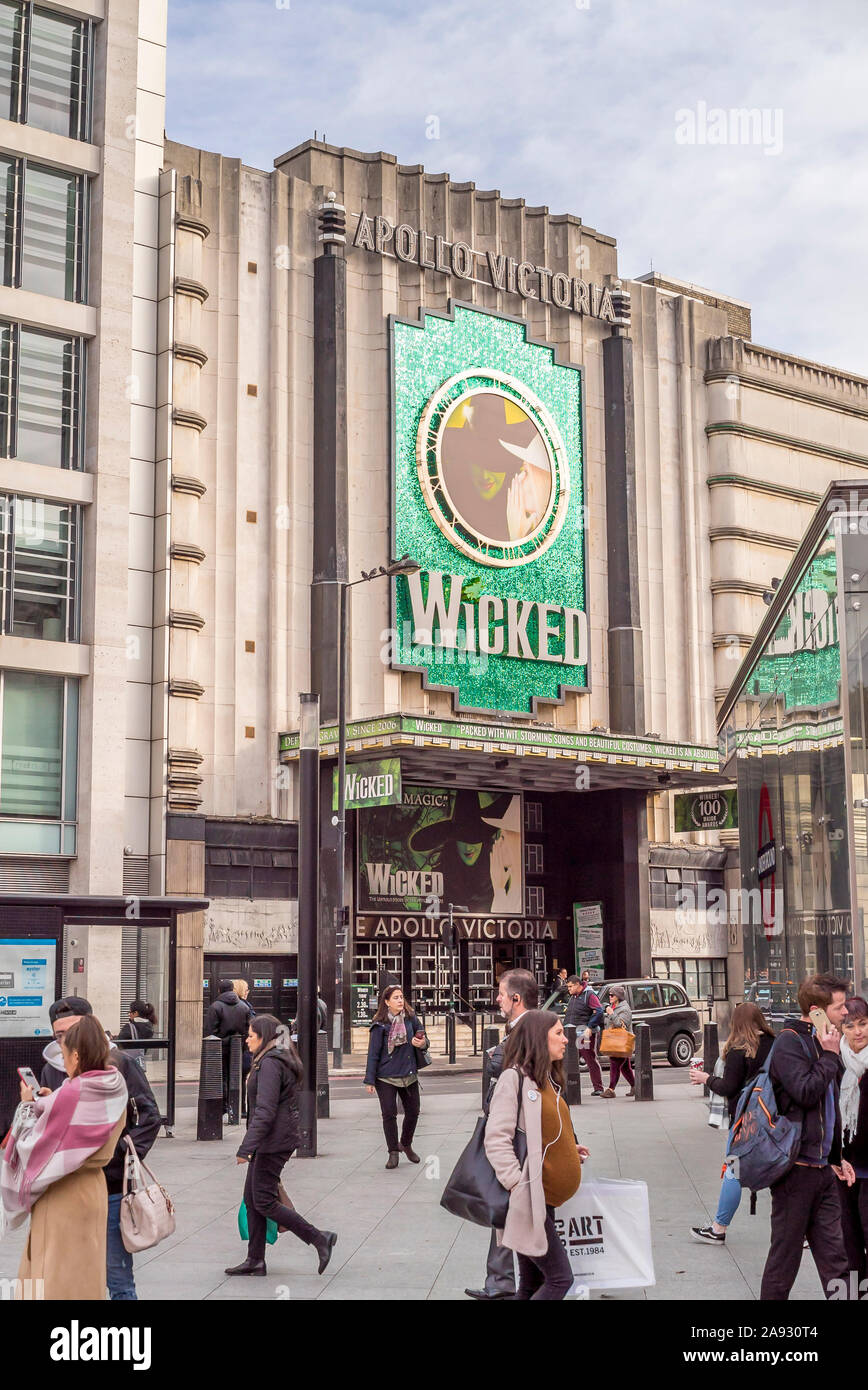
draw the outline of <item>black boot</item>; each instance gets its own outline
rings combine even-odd
[[[264,1260],[254,1261],[248,1257],[243,1263],[237,1266],[224,1269],[225,1274],[231,1276],[242,1275],[265,1276],[267,1272],[266,1265]]]
[[[319,1256],[318,1274],[323,1274],[331,1258],[334,1246],[337,1239],[337,1234],[333,1232],[321,1231],[313,1244]]]
[[[421,1161],[419,1155],[415,1153],[415,1152],[410,1144],[402,1144],[401,1149],[412,1163],[417,1164]]]
[[[398,1167],[399,1161],[399,1151],[389,1151],[389,1155],[385,1167],[388,1169],[394,1169]]]

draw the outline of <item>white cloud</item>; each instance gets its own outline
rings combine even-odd
[[[565,212],[618,239],[620,267],[626,276],[654,269],[751,302],[757,341],[868,375],[868,348],[863,330],[868,298],[863,269],[868,183],[864,159],[864,78],[866,59],[862,0],[771,0],[700,4],[693,0],[593,0],[582,10],[571,0],[510,0],[472,7],[464,1],[291,0],[287,10],[270,0],[170,0],[168,132],[172,138],[236,156],[261,167],[317,131],[334,144],[395,153],[399,160]],[[677,144],[677,111],[761,107],[783,136],[780,154],[765,154],[762,145]],[[426,139],[426,119],[433,114],[440,121],[440,139]]]

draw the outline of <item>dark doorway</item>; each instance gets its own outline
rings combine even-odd
[[[297,956],[241,957],[207,955],[204,960],[203,981],[203,1021],[209,1005],[220,995],[220,980],[244,979],[251,988],[247,999],[256,1013],[270,1013],[287,1024],[297,1016],[298,1001]]]

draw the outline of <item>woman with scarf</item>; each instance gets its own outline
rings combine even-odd
[[[106,1296],[106,1244],[108,1197],[103,1168],[111,1159],[126,1120],[127,1087],[119,1071],[109,1064],[109,1042],[101,1025],[92,1014],[83,1017],[62,1035],[60,1046],[67,1078],[55,1092],[44,1087],[35,1095],[22,1081],[21,1099],[0,1164],[0,1200],[3,1222],[13,1229],[30,1217],[30,1232],[18,1272],[19,1288],[24,1299],[67,1300],[103,1300]]]
[[[280,1181],[282,1170],[299,1143],[297,1092],[303,1074],[301,1061],[290,1037],[288,1028],[272,1015],[265,1014],[250,1018],[246,1042],[253,1059],[247,1083],[247,1130],[237,1153],[237,1164],[248,1164],[243,1198],[247,1211],[249,1239],[247,1260],[224,1271],[228,1275],[266,1276],[265,1256],[267,1221],[272,1219],[281,1231],[289,1231],[316,1250],[319,1257],[318,1273],[322,1274],[328,1265],[338,1235],[314,1227],[293,1208],[281,1202]]]
[[[418,1054],[429,1045],[424,1031],[398,986],[390,986],[383,990],[378,1009],[371,1024],[366,1072],[364,1082],[369,1094],[378,1094],[388,1152],[386,1169],[398,1168],[400,1151],[414,1164],[421,1160],[411,1147],[420,1112],[420,1090],[418,1082]],[[400,1144],[398,1140],[397,1105],[399,1097],[403,1108],[403,1120]]]
[[[840,1090],[840,1107],[842,1127],[842,1157],[852,1170],[852,1177],[842,1162],[838,1175],[841,1179],[838,1190],[842,1211],[842,1225],[849,1269],[857,1271],[859,1282],[868,1277],[868,1155],[868,1003],[864,998],[854,997],[847,1001],[842,1027],[841,1059],[845,1067]]]

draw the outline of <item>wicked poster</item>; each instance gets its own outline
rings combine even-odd
[[[384,909],[428,914],[433,917],[448,912],[450,902],[457,913],[520,913],[524,912],[521,795],[508,792],[499,793],[405,785],[401,805],[373,808],[360,812],[357,908],[361,913]]]

